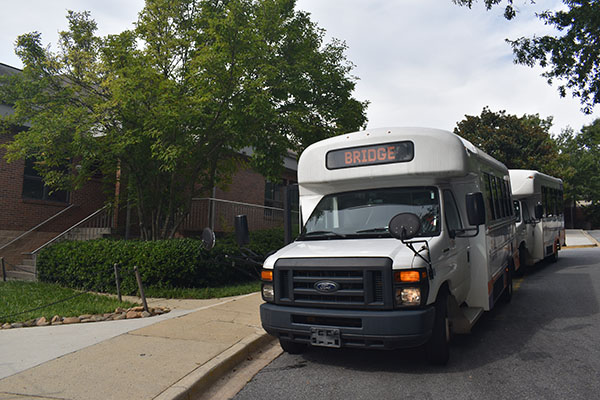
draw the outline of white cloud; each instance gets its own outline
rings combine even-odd
[[[356,0],[298,0],[298,7],[311,12],[314,20],[327,30],[328,36],[345,40],[349,46],[348,58],[357,65],[354,72],[360,79],[357,85],[356,97],[372,101],[368,113],[370,127],[399,125],[408,126],[429,126],[451,130],[466,114],[478,116],[485,105],[494,111],[503,110],[516,115],[539,113],[541,117],[555,116],[553,132],[559,133],[567,124],[577,129],[599,116],[587,116],[581,113],[578,100],[570,98],[561,99],[555,87],[548,86],[544,78],[540,77],[541,70],[513,64],[512,50],[504,39],[552,32],[534,16],[545,7],[558,7],[562,3],[557,0],[540,5],[532,5],[527,2],[520,6],[517,20],[507,22],[502,15],[502,7],[487,12],[481,4],[475,4],[472,10],[454,5],[450,0],[405,0],[401,1],[379,0],[366,1]]]

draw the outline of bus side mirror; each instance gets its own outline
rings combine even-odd
[[[236,241],[239,247],[243,247],[245,245],[249,244],[250,240],[249,239],[249,232],[247,219],[247,215],[237,215],[234,222],[235,228]]]
[[[535,219],[538,220],[542,219],[543,215],[543,208],[542,204],[537,204],[534,209]]]
[[[467,214],[469,225],[473,226],[477,226],[481,225],[485,223],[485,208],[483,196],[481,192],[477,192],[475,193],[470,193],[466,195],[466,202]]]

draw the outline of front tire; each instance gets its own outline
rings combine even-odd
[[[558,262],[558,256],[559,248],[560,246],[558,240],[557,242],[554,246],[554,251],[552,255],[550,256],[550,260],[553,264],[554,263]]]
[[[307,350],[308,346],[307,344],[294,342],[287,340],[283,339],[279,339],[280,345],[284,351],[290,354],[301,354],[305,352]]]
[[[448,291],[444,288],[439,292],[435,305],[435,311],[434,324],[431,338],[429,340],[426,344],[427,357],[430,364],[437,365],[446,365],[449,359],[450,326],[448,316]]]

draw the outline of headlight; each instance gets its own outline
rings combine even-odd
[[[400,306],[417,306],[421,304],[421,288],[417,287],[397,287],[395,293],[396,304]]]
[[[274,289],[272,284],[263,284],[262,289],[262,294],[263,300],[270,302],[274,301]]]

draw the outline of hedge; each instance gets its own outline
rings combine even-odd
[[[109,293],[116,293],[113,264],[118,263],[120,267],[121,289],[122,294],[134,294],[138,289],[133,269],[137,264],[144,286],[167,288],[194,288],[217,287],[255,280],[259,278],[259,266],[238,260],[234,262],[225,255],[240,257],[240,253],[231,235],[218,239],[214,248],[210,251],[203,248],[199,239],[176,239],[156,241],[128,241],[109,239],[101,239],[86,241],[66,241],[55,244],[41,251],[37,259],[38,277],[40,281],[57,283],[65,287]],[[252,251],[264,255],[283,246],[283,229],[252,232],[249,247]]]

